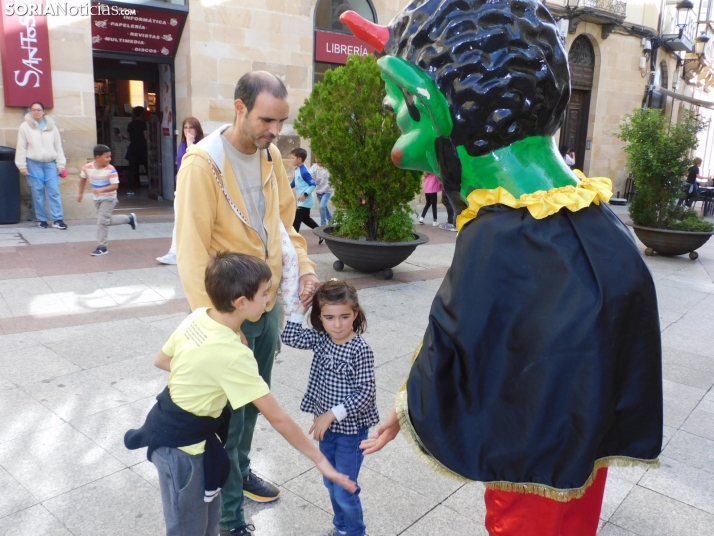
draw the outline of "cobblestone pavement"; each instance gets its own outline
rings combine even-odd
[[[110,230],[109,256],[90,258],[95,231],[91,221],[71,222],[68,231],[36,229],[28,224],[0,227],[0,490],[0,535],[161,535],[164,529],[156,473],[143,451],[131,452],[122,447],[123,432],[140,424],[168,376],[152,366],[152,357],[189,310],[175,267],[158,265],[154,258],[165,253],[170,243],[171,213],[142,217],[138,232],[115,227]],[[708,339],[714,319],[714,244],[701,247],[699,259],[646,257],[657,284],[664,350],[665,441],[661,469],[614,468],[610,469],[599,535],[608,536],[714,535],[714,346]],[[345,269],[341,274],[332,270],[333,255],[308,232],[304,232],[321,278],[351,278],[358,287],[370,326],[366,338],[376,353],[379,413],[385,416],[408,372],[410,355],[422,337],[432,299],[451,261],[456,235],[427,225],[419,227],[432,238],[396,270],[391,281]],[[387,449],[366,459],[359,479],[369,535],[484,535],[483,485],[457,482],[428,470],[400,435]],[[282,499],[270,504],[247,503],[248,517],[258,536],[323,534],[331,528],[330,501],[316,470],[260,417],[253,447],[253,470],[281,487]],[[272,390],[285,409],[307,430],[311,418],[299,411],[312,355],[286,347],[276,360]]]

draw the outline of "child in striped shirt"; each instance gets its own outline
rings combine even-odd
[[[98,228],[97,235],[98,247],[90,254],[94,256],[107,255],[108,227],[113,225],[128,224],[135,230],[137,225],[135,214],[114,216],[112,213],[117,203],[117,191],[119,184],[118,172],[111,164],[111,151],[108,146],[100,144],[93,147],[94,160],[84,166],[80,174],[79,192],[77,198],[78,203],[82,201],[87,180],[89,180],[95,206],[97,210],[97,222]]]

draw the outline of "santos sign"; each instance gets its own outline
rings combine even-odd
[[[8,15],[8,4],[17,7],[21,2],[14,0],[0,0],[2,7],[2,64],[5,106],[27,106],[36,101],[41,101],[46,108],[53,108],[53,101],[48,29],[46,17],[37,15]]]

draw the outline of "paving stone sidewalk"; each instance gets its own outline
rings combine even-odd
[[[153,356],[186,314],[187,306],[175,268],[158,266],[152,258],[164,253],[170,241],[171,223],[160,222],[147,229],[147,237],[116,238],[112,254],[91,265],[86,250],[93,238],[77,224],[77,238],[60,234],[61,244],[41,243],[22,230],[27,246],[0,242],[0,330],[0,412],[0,535],[162,535],[164,530],[156,473],[143,451],[133,452],[122,447],[123,432],[140,424],[168,376],[152,366]],[[714,534],[714,347],[708,339],[714,318],[714,246],[700,248],[700,259],[645,257],[657,284],[664,350],[665,440],[661,469],[611,468],[598,533],[604,536],[700,536]],[[453,254],[455,234],[429,228],[432,243],[420,247],[389,282],[347,270],[338,274],[330,267],[335,258],[309,234],[305,233],[321,277],[351,277],[358,285],[369,323],[366,338],[376,353],[379,414],[386,415],[407,374],[411,353],[424,335],[430,304]],[[366,459],[359,479],[369,535],[485,535],[482,484],[463,484],[428,470],[400,435],[387,449]],[[330,501],[316,469],[281,438],[261,416],[258,423],[252,455],[254,471],[281,487],[283,498],[271,504],[247,503],[247,514],[258,536],[322,535],[331,528]],[[311,354],[285,347],[276,360],[272,391],[289,413],[307,431],[311,418],[298,410],[307,383]],[[2,262],[14,254],[24,263],[21,275]],[[53,263],[52,252],[65,251],[64,261]]]

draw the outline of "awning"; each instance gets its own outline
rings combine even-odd
[[[698,99],[674,92],[670,90],[665,89],[661,87],[655,87],[652,91],[658,92],[662,94],[697,106],[701,106],[709,108],[714,108],[714,102],[705,100]]]

